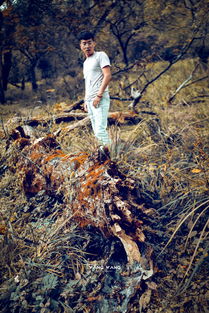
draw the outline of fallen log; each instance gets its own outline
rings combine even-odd
[[[35,126],[41,125],[45,126],[49,124],[51,122],[58,124],[62,122],[66,122],[77,121],[81,120],[87,117],[87,113],[83,113],[83,112],[79,113],[75,112],[69,112],[71,113],[57,114],[52,117],[42,118],[22,119],[21,121],[24,125]],[[115,124],[136,124],[141,121],[141,117],[137,114],[133,112],[110,112],[108,116],[108,121],[110,125]]]
[[[52,115],[51,117],[43,117],[45,118],[36,117],[29,119],[22,119],[22,123],[24,123],[24,125],[28,125],[33,127],[39,125],[46,126],[50,123],[52,122],[58,124],[62,122],[69,122],[83,119],[84,118],[87,116],[87,113],[81,113],[72,112],[68,113]]]
[[[58,296],[65,299],[66,305],[71,306],[74,312],[80,312],[83,303],[87,303],[93,312],[100,313],[119,312],[117,313],[127,312],[130,299],[140,287],[141,282],[153,276],[153,266],[151,258],[151,247],[146,241],[146,219],[150,211],[143,204],[142,198],[137,200],[134,181],[120,172],[116,163],[112,161],[108,155],[95,151],[91,154],[84,152],[76,154],[67,154],[62,151],[54,136],[49,135],[38,139],[31,138],[28,133],[27,136],[15,138],[12,147],[16,162],[15,167],[29,202],[35,197],[44,194],[62,198],[63,209],[59,211],[47,238],[41,240],[36,243],[36,258],[42,259],[47,258],[47,264],[54,261],[49,259],[50,249],[53,249],[53,255],[62,258],[60,250],[55,250],[63,246],[66,251],[67,244],[63,237],[63,230],[65,234],[74,223],[81,233],[88,232],[92,238],[99,232],[101,241],[108,241],[108,252],[99,254],[95,249],[89,249],[87,244],[86,253],[91,254],[91,258],[85,264],[85,269],[82,274],[85,280],[78,272],[71,281],[71,286]],[[65,277],[64,270],[59,266],[59,273]],[[54,232],[55,223],[59,225]],[[94,245],[98,244],[94,238]],[[64,221],[60,224],[60,218]],[[62,283],[67,280],[63,278]],[[77,298],[75,303],[75,293]],[[32,238],[24,238],[30,240]]]
[[[79,122],[74,122],[72,125],[60,128],[56,131],[54,132],[54,136],[58,136],[59,135],[61,131],[68,132],[75,129],[75,128],[87,126],[89,123],[90,125],[90,119],[88,116],[84,118],[83,119],[78,121]]]

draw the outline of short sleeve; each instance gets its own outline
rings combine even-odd
[[[99,61],[101,68],[105,67],[106,66],[110,66],[110,61],[108,55],[104,52],[100,52]]]

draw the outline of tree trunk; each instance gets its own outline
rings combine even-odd
[[[0,103],[3,104],[6,102],[5,97],[4,89],[3,86],[3,71],[2,56],[2,49],[0,49]]]
[[[38,87],[36,79],[36,71],[35,73],[36,66],[36,62],[32,62],[30,69],[31,80],[32,90],[35,91],[39,88]]]
[[[5,98],[3,86],[3,81],[2,77],[3,73],[2,58],[2,49],[0,46],[0,103],[3,104],[5,103]],[[0,11],[0,40],[2,40],[1,27],[2,29],[3,21],[3,15]],[[0,1],[0,6],[3,2],[5,1]]]
[[[25,88],[25,79],[24,76],[21,82],[21,90],[24,90]]]
[[[2,84],[0,82],[0,103],[3,104],[6,102],[5,97],[5,96]]]
[[[4,61],[2,67],[2,82],[4,91],[8,90],[7,89],[9,75],[12,64],[12,53],[11,51],[9,52],[4,53],[3,58]]]

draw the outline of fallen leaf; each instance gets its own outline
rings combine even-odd
[[[199,169],[192,169],[191,172],[194,173],[199,173],[203,170]]]

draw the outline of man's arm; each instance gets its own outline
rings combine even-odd
[[[102,82],[97,95],[99,95],[94,99],[93,103],[94,107],[98,107],[100,101],[102,96],[110,81],[112,77],[110,69],[110,66],[106,66],[102,68],[103,78]]]
[[[110,66],[106,66],[102,68],[103,76],[102,84],[101,85],[99,89],[98,94],[100,96],[102,96],[110,81],[112,77],[110,69]]]

